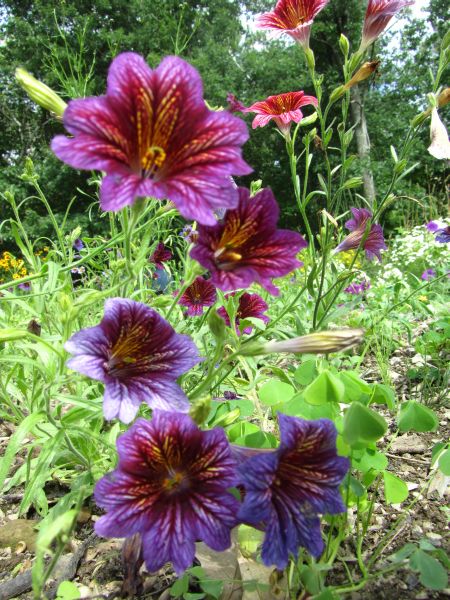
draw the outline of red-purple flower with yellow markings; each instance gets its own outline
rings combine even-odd
[[[317,98],[307,95],[302,91],[292,92],[271,96],[269,96],[266,100],[257,102],[245,110],[245,112],[253,112],[257,114],[252,123],[252,128],[263,127],[273,120],[284,135],[288,135],[292,122],[298,123],[303,119],[303,114],[300,108],[306,105],[318,106]]]
[[[189,408],[188,399],[176,381],[178,377],[197,364],[200,360],[196,346],[188,336],[179,334],[154,310],[144,304],[123,298],[106,299],[104,316],[99,325],[81,330],[73,335],[63,347],[74,356],[66,363],[68,367],[105,384],[103,411],[105,418],[109,420],[117,418],[126,423],[131,422],[138,410],[141,403],[145,401],[153,409],[188,412]]]
[[[279,414],[280,446],[275,450],[233,448],[233,453],[239,462],[239,483],[245,490],[244,498],[238,516],[241,521],[264,529],[265,533],[262,549],[262,560],[267,565],[274,565],[281,570],[286,567],[290,555],[297,556],[300,547],[305,547],[315,558],[321,555],[324,546],[320,530],[319,514],[344,512],[345,508],[338,489],[349,468],[348,458],[337,456],[336,443],[336,428],[332,421],[325,419],[310,421]]]
[[[236,515],[240,504],[227,489],[235,484],[235,463],[224,431],[218,428],[202,432],[189,416],[178,413],[163,412],[155,410],[151,421],[140,419],[117,440],[119,459],[117,468],[98,481],[95,490],[95,498],[98,505],[108,512],[96,522],[95,529],[98,535],[106,537],[130,537],[138,532],[141,536],[144,559],[148,570],[153,573],[171,561],[178,576],[193,564],[195,553],[195,542],[203,541],[215,551],[224,551],[231,545],[230,531],[237,523]]]
[[[256,24],[259,28],[272,30],[280,34],[288,34],[305,48],[309,48],[309,42],[311,26],[315,17],[327,4],[330,0],[278,0],[275,9],[271,12],[264,13],[257,18]]]
[[[221,207],[234,208],[237,203],[237,192],[230,176],[248,174],[252,170],[241,158],[241,147],[249,137],[244,122],[227,111],[216,112],[208,109],[204,102],[201,78],[194,68],[178,57],[166,57],[156,69],[152,70],[140,55],[128,51],[116,57],[109,68],[106,95],[71,101],[64,113],[64,126],[73,137],[57,136],[52,143],[52,149],[59,158],[75,168],[106,171],[100,190],[100,203],[103,210],[116,211],[135,202],[138,197],[150,196],[173,201],[183,217],[210,225],[215,222],[214,209]]]
[[[199,316],[203,314],[203,308],[206,306],[211,306],[216,302],[217,296],[216,289],[212,283],[208,280],[205,280],[202,276],[198,276],[190,286],[185,291],[180,298],[178,302],[181,305],[187,307],[187,316]]]
[[[385,243],[382,226],[378,224],[372,224],[368,233],[366,233],[367,224],[372,217],[372,213],[367,209],[350,208],[354,217],[345,223],[345,226],[351,233],[336,247],[335,252],[339,252],[358,249],[361,245],[364,248],[367,259],[372,260],[376,257],[381,261],[381,250],[387,248]],[[365,236],[364,243],[362,241]]]
[[[241,288],[247,288],[255,281],[274,295],[279,295],[279,290],[272,284],[272,279],[286,275],[303,265],[297,258],[298,252],[308,244],[298,232],[276,229],[279,215],[279,207],[270,189],[263,189],[251,198],[250,191],[244,188],[239,188],[239,204],[235,210],[227,210],[222,221],[211,227],[200,225],[198,229],[199,237],[190,255],[211,273],[211,282],[218,288],[225,291],[232,291]]]
[[[360,49],[364,50],[377,39],[386,28],[393,17],[402,9],[407,6],[414,4],[415,0],[369,0],[365,16],[361,45]]]
[[[151,256],[149,260],[150,262],[155,264],[158,269],[162,269],[164,268],[162,263],[167,261],[172,258],[172,254],[170,250],[168,250],[162,242],[159,242],[156,248]]]
[[[239,296],[239,304],[236,312],[235,319],[236,333],[240,336],[240,322],[245,319],[251,317],[261,319],[264,323],[268,323],[270,319],[264,313],[269,308],[266,302],[257,294],[252,294],[245,292]],[[216,312],[225,320],[227,326],[230,326],[230,319],[225,307],[221,306]],[[246,334],[250,334],[252,330],[252,326],[243,328],[242,333]],[[226,294],[225,299],[235,295],[234,291],[232,294]]]

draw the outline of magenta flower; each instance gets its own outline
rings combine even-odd
[[[361,45],[361,50],[365,49],[378,38],[388,25],[395,14],[405,7],[414,4],[415,0],[369,0],[365,16]]]
[[[245,111],[245,107],[243,103],[237,99],[237,98],[234,94],[230,93],[228,93],[226,98],[228,105],[228,106],[227,110],[231,112],[243,112]]]
[[[203,314],[203,307],[208,306],[212,306],[216,301],[217,296],[216,289],[212,283],[200,276],[198,276],[191,285],[187,288],[178,301],[179,304],[188,308],[187,313],[188,316],[199,316]]]
[[[149,262],[154,263],[159,270],[164,268],[162,263],[167,261],[172,258],[172,254],[170,250],[168,250],[162,242],[159,242],[155,250],[149,260]]]
[[[155,410],[151,421],[140,419],[117,440],[119,459],[117,468],[98,481],[95,490],[96,503],[108,512],[95,523],[96,534],[106,537],[129,537],[137,533],[141,536],[145,563],[150,572],[156,571],[170,561],[178,575],[193,564],[195,553],[195,542],[202,540],[215,551],[223,551],[231,545],[230,530],[237,523],[236,515],[240,503],[226,490],[235,483],[235,463],[224,431],[218,428],[202,432],[188,415]]]
[[[364,279],[361,283],[357,284],[358,283],[353,283],[348,286],[348,287],[344,289],[345,292],[354,295],[359,295],[363,293],[367,290],[370,289],[371,285],[369,281]]]
[[[64,347],[73,357],[68,361],[67,367],[104,383],[105,387],[103,410],[106,419],[118,418],[125,423],[130,423],[135,416],[141,403],[145,401],[153,409],[188,411],[189,407],[187,397],[176,382],[177,378],[198,363],[200,360],[196,346],[188,336],[177,334],[171,326],[155,311],[144,304],[127,299],[115,298],[106,300],[104,317],[99,325],[79,331],[68,340]]]
[[[436,272],[432,269],[431,268],[424,271],[421,276],[421,279],[427,281],[435,277],[436,276]]]
[[[215,222],[213,209],[224,206],[233,209],[237,203],[237,193],[229,176],[248,174],[251,170],[241,157],[241,147],[248,138],[245,123],[226,111],[216,112],[209,110],[204,103],[201,78],[194,68],[178,57],[166,57],[156,69],[151,70],[140,55],[129,52],[121,54],[114,59],[109,69],[106,95],[70,101],[64,113],[64,126],[73,137],[57,136],[52,143],[52,149],[61,160],[78,169],[101,170],[107,172],[100,189],[100,202],[103,210],[116,211],[135,202],[138,197],[151,196],[160,199],[169,198],[184,217],[211,225]]]
[[[350,208],[354,217],[345,223],[345,227],[351,232],[338,246],[334,252],[346,251],[359,248],[366,231],[367,223],[372,217],[372,213],[367,209]],[[366,256],[371,261],[375,256],[381,262],[381,255],[380,251],[387,248],[385,242],[381,225],[377,224],[371,224],[369,232],[363,244]]]
[[[199,238],[190,255],[211,272],[211,281],[216,287],[225,291],[248,287],[256,281],[274,295],[278,295],[279,291],[272,283],[273,278],[284,276],[303,264],[295,257],[301,249],[308,245],[299,233],[287,230],[277,230],[276,226],[280,210],[270,189],[263,189],[251,198],[248,189],[239,188],[239,203],[236,209],[227,211],[223,220],[212,227],[199,225]]]
[[[440,227],[439,223],[438,223],[434,221],[431,221],[426,224],[426,226],[427,230],[433,233],[437,231]]]
[[[303,119],[303,114],[299,107],[309,105],[318,106],[317,98],[307,95],[302,91],[291,92],[273,96],[269,96],[266,100],[257,102],[245,110],[245,112],[254,112],[258,115],[253,119],[252,128],[262,127],[268,124],[273,119],[283,135],[288,135],[292,122],[298,123]]]
[[[267,565],[275,565],[280,570],[286,567],[290,554],[297,556],[300,547],[305,547],[315,558],[321,555],[324,545],[321,535],[319,514],[344,512],[345,508],[338,488],[349,468],[349,460],[336,454],[336,429],[332,421],[325,419],[310,421],[278,414],[281,440],[278,450],[236,449],[234,453],[240,463],[238,469],[241,485],[245,488],[244,500],[237,517],[243,522],[261,527],[266,531],[262,549],[262,560]]]
[[[293,39],[301,44],[305,49],[309,48],[310,30],[315,17],[327,4],[329,0],[278,0],[275,8],[272,12],[264,13],[257,18],[256,24],[258,28],[274,30],[277,33],[290,35]]]
[[[269,308],[266,302],[257,294],[252,294],[245,292],[239,297],[239,304],[236,312],[235,319],[236,333],[240,336],[240,322],[248,317],[252,317],[260,319],[265,323],[269,323],[270,318],[263,313]],[[227,326],[231,326],[229,317],[225,307],[221,306],[216,312],[225,320]],[[253,328],[251,325],[243,329],[242,333],[250,334]],[[234,291],[232,294],[226,294],[225,299],[235,295]]]

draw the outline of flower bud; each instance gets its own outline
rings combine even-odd
[[[189,413],[190,417],[199,425],[202,425],[206,420],[210,412],[211,408],[211,396],[204,396],[195,401],[195,402],[191,407]]]
[[[35,103],[59,117],[62,117],[67,106],[67,104],[49,87],[35,78],[25,70],[21,68],[17,68],[15,74],[17,81]]]
[[[305,55],[308,66],[312,71],[315,67],[315,59],[313,51],[309,48],[305,49]]]
[[[347,37],[343,34],[340,35],[339,44],[340,48],[345,58],[347,58],[349,51],[349,41]]]
[[[364,334],[364,330],[360,329],[344,329],[319,332],[291,339],[279,341],[273,341],[262,344],[257,343],[244,345],[240,348],[240,353],[246,355],[254,355],[284,352],[306,354],[326,354],[346,350],[351,347],[358,344],[362,341]]]
[[[358,83],[370,77],[373,73],[377,71],[380,62],[378,59],[374,61],[369,61],[364,63],[352,77],[343,87],[343,90],[346,91]]]
[[[218,315],[217,310],[211,310],[208,316],[207,322],[210,330],[213,335],[216,339],[221,341],[225,339],[226,335],[226,324],[224,319]]]
[[[437,104],[439,108],[440,108],[450,103],[450,88],[448,87],[443,90],[442,90],[438,96],[437,100]]]

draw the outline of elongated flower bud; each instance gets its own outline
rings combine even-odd
[[[359,82],[363,81],[372,75],[377,69],[380,63],[379,59],[374,61],[369,61],[364,63],[352,77],[344,86],[344,90],[348,90]]]
[[[312,353],[321,354],[326,354],[345,350],[361,342],[364,335],[364,330],[360,329],[344,329],[319,332],[286,340],[268,342],[264,344],[253,344],[243,345],[240,350],[241,354],[248,355],[257,355],[284,352],[306,354]]]
[[[18,82],[32,100],[40,106],[53,113],[58,117],[62,117],[67,106],[67,105],[54,91],[42,82],[38,80],[25,70],[21,68],[17,68],[15,72],[15,76]]]

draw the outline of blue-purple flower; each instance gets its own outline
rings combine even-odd
[[[214,550],[222,551],[230,547],[230,530],[237,522],[236,515],[240,503],[226,490],[235,484],[235,463],[224,431],[218,428],[202,432],[188,415],[155,410],[151,421],[140,419],[117,440],[119,459],[117,468],[99,481],[95,489],[96,503],[108,512],[95,523],[96,534],[107,537],[129,537],[137,533],[141,535],[144,559],[148,570],[154,572],[170,561],[178,575],[193,564],[195,553],[195,542],[203,541]]]
[[[427,269],[422,273],[421,278],[423,280],[427,281],[435,277],[436,275],[436,273],[434,269],[430,268],[431,269]]]
[[[56,136],[52,143],[52,149],[61,160],[78,169],[106,171],[100,190],[100,203],[103,210],[116,211],[135,202],[138,197],[167,198],[175,204],[183,217],[210,225],[215,224],[214,209],[224,206],[232,209],[237,205],[238,195],[230,176],[248,174],[252,170],[241,157],[241,147],[249,136],[244,122],[227,111],[210,111],[204,102],[202,82],[198,72],[188,63],[177,57],[167,57],[153,71],[140,55],[128,51],[116,57],[111,64],[108,75],[106,95],[70,101],[63,117],[65,128],[74,137]]]
[[[82,240],[79,238],[77,238],[73,243],[73,248],[79,252],[80,251],[84,248],[84,244]]]
[[[178,302],[181,305],[187,307],[187,316],[199,316],[203,314],[203,308],[206,307],[212,306],[216,301],[217,296],[216,289],[212,283],[199,275],[190,286],[185,291],[180,298]]]
[[[436,231],[435,234],[435,238],[437,242],[442,243],[449,243],[450,241],[450,226],[444,226]]]
[[[245,319],[251,317],[261,319],[264,323],[268,323],[270,319],[267,315],[264,314],[269,308],[266,302],[257,294],[252,294],[245,292],[239,296],[239,302],[236,313],[235,318],[236,333],[240,336],[240,322]],[[226,310],[223,306],[216,311],[225,321],[227,326],[230,326],[230,319]],[[243,329],[242,333],[246,334],[250,334],[253,328],[251,325]],[[226,294],[225,299],[235,295],[234,291],[232,294]]]
[[[370,289],[371,285],[369,281],[365,279],[359,283],[351,283],[348,287],[344,289],[345,292],[354,295],[358,295],[363,294],[366,290]]]
[[[337,247],[335,252],[338,252],[358,249],[362,243],[367,259],[372,260],[375,256],[381,262],[381,250],[387,248],[385,242],[383,232],[381,225],[372,223],[368,232],[366,230],[369,221],[372,217],[372,213],[367,209],[350,208],[354,217],[345,223],[345,227],[351,232]],[[363,243],[361,241],[365,238]]]
[[[238,450],[235,454],[240,461],[238,469],[240,483],[245,489],[243,502],[238,515],[241,521],[263,528],[265,532],[262,550],[262,560],[267,565],[274,565],[279,569],[285,569],[290,555],[297,556],[300,547],[305,547],[315,558],[321,555],[324,546],[321,534],[319,514],[329,513],[334,514],[346,511],[338,488],[349,468],[349,460],[336,454],[336,430],[332,421],[325,419],[310,421],[278,414],[281,439],[279,449],[272,451],[250,449],[249,458],[245,459],[246,451]]]
[[[427,230],[433,233],[437,231],[440,227],[439,223],[438,223],[435,221],[431,221],[426,224],[426,226]]]
[[[65,344],[65,349],[74,356],[68,361],[67,366],[72,369],[104,383],[105,387],[103,410],[106,419],[118,418],[125,423],[130,423],[135,416],[141,403],[145,401],[153,409],[188,412],[189,406],[188,399],[176,381],[178,377],[197,364],[200,360],[196,346],[188,336],[177,334],[168,322],[163,319],[156,311],[141,303],[121,298],[106,299],[104,316],[99,325],[76,332]]]
[[[279,215],[279,207],[270,189],[263,189],[251,198],[249,190],[241,187],[239,191],[239,204],[235,210],[227,210],[222,221],[213,226],[198,226],[199,238],[190,255],[211,273],[211,281],[218,288],[225,291],[232,291],[241,288],[247,288],[256,281],[273,295],[278,295],[279,291],[272,283],[273,278],[282,277],[303,265],[297,258],[298,252],[308,244],[298,232],[276,229]]]

